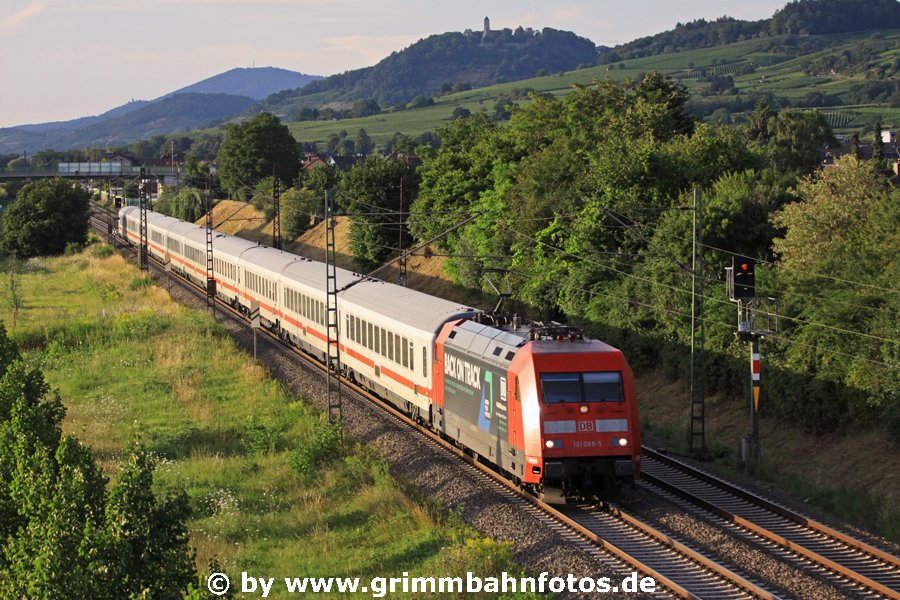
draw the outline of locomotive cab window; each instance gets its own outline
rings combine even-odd
[[[620,372],[587,372],[582,374],[584,385],[585,400],[588,402],[622,402],[624,398],[622,380]]]
[[[574,373],[541,373],[541,387],[544,404],[595,402],[622,402],[624,398],[621,372],[576,372]]]

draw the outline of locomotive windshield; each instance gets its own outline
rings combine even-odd
[[[624,398],[621,372],[576,372],[574,373],[541,373],[541,385],[544,404],[599,402],[622,402]]]

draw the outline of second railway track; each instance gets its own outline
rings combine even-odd
[[[645,447],[643,454],[642,480],[649,486],[676,497],[705,511],[815,565],[819,573],[828,575],[838,583],[853,588],[854,592],[863,591],[872,597],[883,597],[900,600],[900,559],[889,553],[712,475],[659,452]]]

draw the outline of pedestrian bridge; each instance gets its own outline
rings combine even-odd
[[[102,178],[133,178],[137,177],[156,178],[172,177],[179,174],[179,166],[161,166],[143,167],[124,164],[120,162],[73,162],[69,163],[58,163],[55,169],[0,169],[0,179],[24,179],[28,180],[58,177],[79,179]]]

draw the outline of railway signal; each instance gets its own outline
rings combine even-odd
[[[746,300],[755,298],[756,294],[755,285],[755,259],[740,256],[732,256],[733,290],[732,299]]]
[[[777,334],[777,301],[773,298],[758,299],[755,282],[755,259],[735,254],[732,259],[732,267],[727,268],[727,291],[729,300],[738,304],[738,328],[736,335],[739,340],[750,343],[750,391],[751,433],[743,438],[741,446],[741,453],[744,460],[758,460],[760,452],[759,415],[760,407],[761,377],[760,342],[765,336]],[[761,308],[770,303],[774,310]],[[764,317],[765,323],[760,323],[760,316]]]

